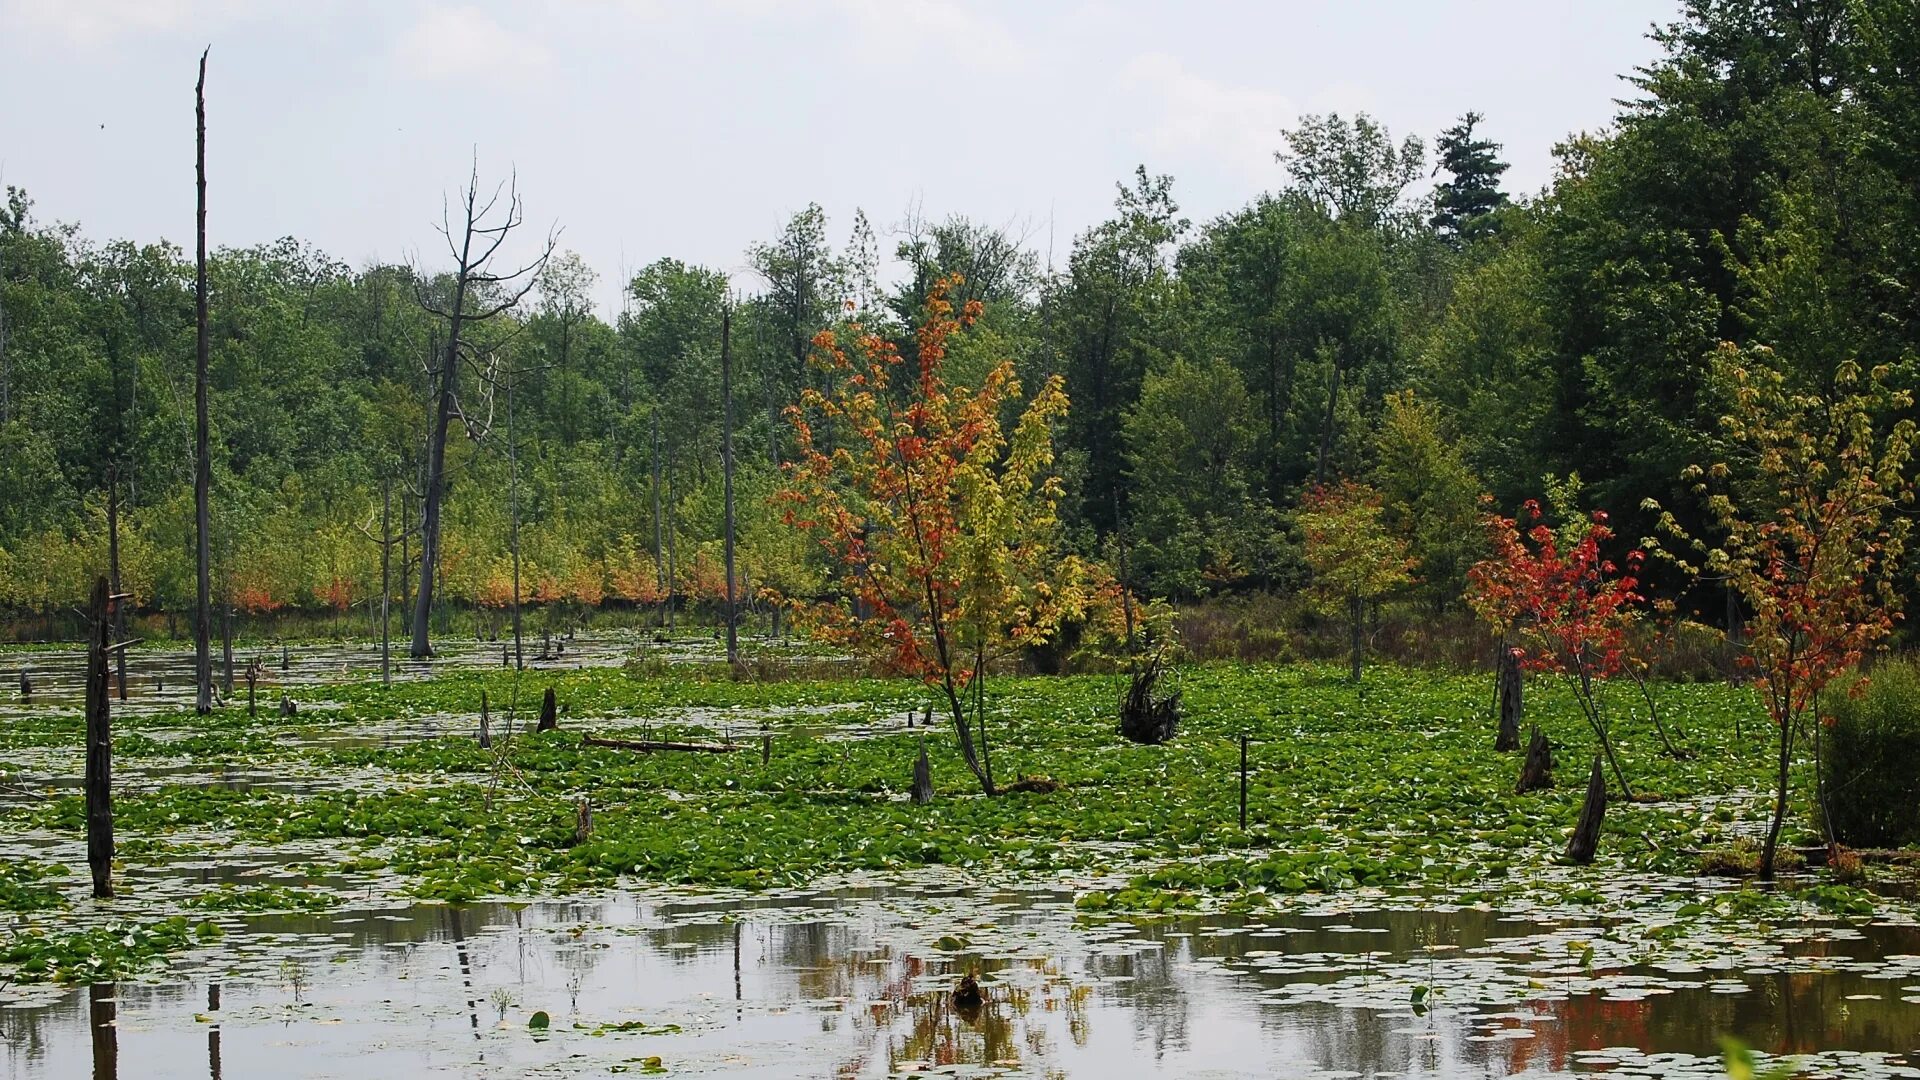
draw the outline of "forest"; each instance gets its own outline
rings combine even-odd
[[[817,332],[854,323],[906,346],[934,281],[958,274],[955,303],[982,302],[983,314],[954,340],[950,377],[965,384],[1005,357],[1029,389],[1058,373],[1072,407],[1055,440],[1071,546],[1109,560],[1124,533],[1136,591],[1177,601],[1297,592],[1311,581],[1298,518],[1303,492],[1343,477],[1370,484],[1417,564],[1393,603],[1460,612],[1466,570],[1481,554],[1480,495],[1510,514],[1554,479],[1578,474],[1581,505],[1607,509],[1627,542],[1655,532],[1650,498],[1699,531],[1711,524],[1683,469],[1714,458],[1723,393],[1711,376],[1720,343],[1761,349],[1795,387],[1823,388],[1848,361],[1913,382],[1917,214],[1913,25],[1904,5],[1700,4],[1667,31],[1610,129],[1567,137],[1547,191],[1506,191],[1500,149],[1477,134],[1477,113],[1427,141],[1360,116],[1315,115],[1275,138],[1275,186],[1210,222],[1182,217],[1177,180],[1144,167],[1118,184],[1112,212],[1051,266],[1024,237],[969,218],[830,221],[813,205],[745,254],[751,275],[656,259],[634,274],[611,321],[590,300],[596,272],[561,248],[525,282],[476,284],[500,312],[465,326],[461,428],[450,441],[438,596],[460,607],[499,612],[515,595],[509,545],[517,517],[524,603],[583,607],[710,603],[721,594],[721,312],[731,306],[742,595],[814,596],[823,581],[817,553],[780,526],[769,500],[795,447],[783,410],[821,376],[807,361]],[[216,601],[245,617],[290,609],[371,617],[381,581],[378,521],[385,500],[395,536],[418,526],[434,392],[457,268],[442,264],[346,266],[292,236],[268,246],[214,249],[208,263]],[[30,193],[9,189],[0,238],[0,608],[25,616],[74,608],[103,557],[109,487],[117,487],[123,584],[142,613],[187,613],[192,607],[193,258],[166,239],[109,240],[35,217]],[[417,539],[393,550],[392,603],[404,612],[419,578]],[[1654,581],[1717,625],[1727,617],[1718,590]]]

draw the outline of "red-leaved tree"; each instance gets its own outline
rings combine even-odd
[[[1558,532],[1546,522],[1539,502],[1530,499],[1523,507],[1524,523],[1496,514],[1484,519],[1493,554],[1470,569],[1467,599],[1476,612],[1515,642],[1514,653],[1525,670],[1557,673],[1567,682],[1597,739],[1623,794],[1631,800],[1633,794],[1615,751],[1596,683],[1620,673],[1628,662],[1627,635],[1639,611],[1638,574],[1644,553],[1634,549],[1621,567],[1605,557],[1603,548],[1614,536],[1602,510]]]

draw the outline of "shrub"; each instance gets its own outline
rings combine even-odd
[[[1836,841],[1855,847],[1896,847],[1920,843],[1920,760],[1920,665],[1908,659],[1878,665],[1860,692],[1823,694],[1823,705],[1833,721],[1824,734],[1823,768],[1829,824]]]

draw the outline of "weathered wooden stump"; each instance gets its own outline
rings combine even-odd
[[[923,805],[931,803],[934,795],[930,772],[930,765],[927,754],[924,737],[920,741],[919,751],[913,767],[913,777],[911,791],[911,799],[914,804]]]
[[[492,749],[492,743],[490,732],[489,701],[485,689],[481,690],[478,742],[481,749]]]
[[[109,585],[105,576],[96,580],[87,615],[91,623],[87,663],[85,698],[86,759],[85,766],[85,805],[88,859],[95,898],[113,898],[111,871],[114,852],[114,828],[111,783],[112,739],[110,721],[108,660],[110,623],[108,612]]]
[[[1544,734],[1536,727],[1532,732],[1515,793],[1523,794],[1536,790],[1553,786],[1551,748]]]
[[[33,687],[29,670],[24,668],[20,671],[18,682],[20,698],[23,704],[30,704],[32,695]]]
[[[556,730],[558,710],[554,687],[548,687],[544,694],[537,729],[541,732]]]
[[[247,688],[248,714],[250,718],[257,716],[256,699],[256,688],[261,673],[259,660],[257,658],[245,667],[244,674]]]
[[[279,706],[279,715],[283,718],[294,718],[297,714],[297,706],[288,694],[283,691]]]
[[[576,825],[573,837],[573,844],[577,846],[586,843],[590,837],[593,830],[592,813],[589,801],[585,796],[577,798],[576,807]]]
[[[1523,711],[1523,678],[1518,659],[1511,650],[1503,646],[1500,651],[1497,673],[1498,725],[1495,749],[1499,752],[1510,752],[1521,749],[1520,727]]]
[[[1143,667],[1134,671],[1130,679],[1128,691],[1121,704],[1120,733],[1131,742],[1152,745],[1164,744],[1174,736],[1180,718],[1181,694],[1177,690],[1164,696],[1156,695],[1153,691],[1162,672],[1160,657],[1156,655]]]
[[[1596,754],[1592,764],[1587,792],[1575,831],[1570,839],[1566,853],[1568,860],[1579,865],[1590,865],[1596,856],[1603,819],[1607,803],[1607,787],[1600,755]]]

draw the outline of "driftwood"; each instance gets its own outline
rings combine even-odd
[[[97,579],[89,607],[90,630],[85,693],[86,758],[85,763],[85,805],[88,859],[95,898],[111,898],[115,894],[110,876],[115,846],[111,778],[112,739],[110,721],[108,662],[110,629],[108,580],[103,577]]]
[[[1553,765],[1550,745],[1542,732],[1536,727],[1532,731],[1519,779],[1515,791],[1519,794],[1553,786],[1552,770]]]
[[[598,738],[591,736],[583,736],[581,746],[629,750],[641,752],[672,751],[712,753],[728,753],[740,750],[742,746],[731,744],[697,743],[654,740],[629,740]]]
[[[912,803],[919,805],[930,804],[933,800],[934,792],[931,780],[929,761],[924,737],[921,738],[917,757],[914,764],[911,791]]]
[[[1154,689],[1162,672],[1161,658],[1155,654],[1144,666],[1135,670],[1130,677],[1128,690],[1121,704],[1120,733],[1131,742],[1155,746],[1173,738],[1180,717],[1181,697],[1179,690],[1163,696],[1155,696]]]
[[[1521,749],[1520,727],[1523,711],[1523,678],[1518,659],[1504,644],[1499,652],[1497,671],[1497,697],[1498,727],[1495,748],[1497,752],[1510,752]]]
[[[1582,865],[1592,864],[1597,852],[1602,822],[1607,804],[1607,787],[1600,756],[1596,755],[1593,762],[1587,792],[1576,828],[1569,842],[1566,854],[1569,861]]]
[[[536,730],[541,732],[557,730],[557,704],[555,692],[552,687],[548,687],[544,693],[538,723]]]

